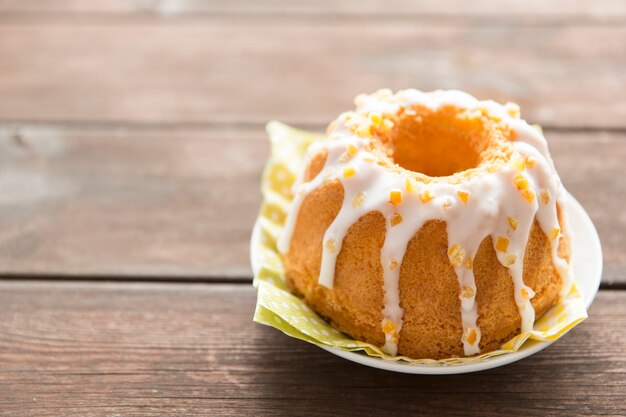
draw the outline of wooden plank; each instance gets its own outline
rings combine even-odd
[[[567,0],[550,1],[532,0],[521,2],[514,0],[502,0],[496,8],[488,0],[477,0],[470,2],[458,0],[428,0],[417,2],[406,0],[351,0],[338,2],[331,0],[311,1],[277,0],[239,0],[226,2],[213,0],[170,0],[166,1],[108,0],[31,0],[27,2],[20,0],[0,0],[0,13],[10,14],[86,14],[115,14],[122,15],[135,14],[144,15],[147,11],[160,15],[173,16],[191,14],[269,15],[273,16],[298,14],[330,17],[389,16],[401,17],[408,15],[414,16],[453,17],[465,20],[472,18],[488,19],[497,17],[501,21],[508,19],[530,18],[542,21],[547,19],[560,21],[565,20],[603,21],[624,18],[626,14],[626,7],[621,0],[605,0],[593,2],[582,2]]]
[[[251,228],[260,204],[260,175],[268,153],[268,141],[261,127],[246,129],[232,127],[160,128],[54,127],[0,128],[0,275],[24,274],[122,276],[149,277],[170,276],[187,279],[251,278],[248,245]],[[552,152],[564,184],[589,212],[600,232],[605,259],[604,283],[626,283],[626,218],[622,215],[625,190],[626,133],[574,132],[547,131]]]
[[[295,123],[325,123],[341,111],[351,108],[354,95],[384,87],[395,89],[413,87],[422,89],[455,88],[466,90],[482,98],[520,102],[528,120],[547,126],[626,128],[626,106],[621,93],[626,82],[625,25],[503,25],[497,21],[454,24],[429,19],[422,21],[388,19],[357,21],[314,19],[175,20],[64,23],[53,20],[13,21],[9,18],[0,28],[0,121],[149,122],[167,123],[190,122],[264,123],[272,117]]]
[[[235,277],[250,276],[247,249],[251,230],[260,204],[260,176],[268,151],[267,140],[258,132],[207,129],[174,131],[74,130],[36,129],[7,130],[1,135],[0,176],[0,257],[8,262],[0,267],[7,273],[146,275],[168,275],[190,277],[221,276]]]
[[[87,284],[0,282],[0,415],[15,416],[100,415],[297,415],[316,416],[356,414],[367,415],[472,415],[491,416],[514,415],[542,416],[553,415],[623,415],[626,384],[626,330],[621,319],[626,313],[626,291],[601,291],[590,312],[590,318],[553,346],[518,363],[480,373],[454,376],[421,376],[390,373],[347,362],[316,347],[281,335],[278,331],[252,323],[255,295],[250,286],[121,284]]]

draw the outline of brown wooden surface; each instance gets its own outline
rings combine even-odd
[[[409,0],[351,0],[338,2],[334,0],[320,0],[312,2],[305,0],[271,0],[267,1],[247,0],[222,1],[218,0],[169,0],[163,1],[143,0],[31,0],[27,2],[20,0],[0,0],[0,12],[9,15],[26,15],[59,14],[64,17],[89,14],[101,17],[133,14],[140,15],[152,14],[167,16],[210,14],[263,15],[275,16],[290,15],[352,18],[366,16],[393,16],[398,19],[408,15],[412,18],[451,17],[464,20],[471,18],[486,20],[496,17],[501,21],[525,19],[529,22],[557,21],[562,22],[592,22],[621,21],[626,15],[626,6],[622,0],[603,0],[592,2],[569,0],[555,0],[547,2],[542,0],[529,0],[522,2],[515,0],[501,0],[496,7],[488,0],[475,0],[471,2],[460,0],[423,0],[418,2]]]
[[[556,344],[538,354],[513,365],[475,374],[437,377],[397,374],[371,369],[339,359],[314,346],[291,339],[276,330],[251,323],[256,295],[250,286],[189,284],[185,285],[7,282],[0,284],[0,303],[3,307],[0,325],[0,407],[6,416],[89,415],[286,415],[395,415],[410,411],[426,415],[468,415],[474,413],[484,416],[523,415],[624,415],[626,382],[626,330],[620,318],[626,315],[626,292],[602,292],[590,312],[590,318]]]
[[[352,105],[352,99],[358,93],[375,90],[384,85],[394,89],[412,86],[422,89],[461,88],[483,98],[519,102],[527,119],[547,127],[626,128],[626,107],[622,100],[626,82],[625,25],[505,25],[494,23],[445,23],[387,19],[380,21],[339,21],[283,19],[220,20],[186,19],[104,22],[80,21],[73,23],[44,18],[24,21],[8,19],[0,26],[0,49],[5,57],[0,66],[0,121],[103,122],[111,123],[134,122],[172,123],[193,122],[263,123],[274,118],[295,123],[326,123]]]
[[[233,0],[0,0],[0,416],[325,415],[539,415],[626,415],[626,216],[626,164],[626,2],[620,0],[582,1],[529,1],[393,0]],[[476,374],[441,377],[413,376],[384,372],[353,364],[252,322],[255,298],[248,261],[248,238],[260,202],[259,177],[269,148],[263,125],[273,118],[317,131],[352,103],[353,95],[382,87],[460,88],[483,98],[519,102],[524,118],[543,125],[564,184],[588,211],[600,233],[604,254],[603,283],[588,320],[549,349],[515,364]]]

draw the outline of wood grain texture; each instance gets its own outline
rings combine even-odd
[[[202,277],[250,277],[247,249],[252,226],[260,205],[260,175],[268,153],[267,139],[259,132],[223,129],[126,131],[122,129],[89,130],[27,129],[18,130],[6,129],[0,136],[0,258],[7,261],[0,268],[2,273],[153,276]]]
[[[40,126],[0,129],[0,274],[85,275],[151,277],[170,276],[187,279],[206,279],[251,278],[248,247],[251,228],[260,205],[260,175],[269,151],[266,135],[261,128],[212,127],[157,129],[90,127],[58,128]],[[605,262],[604,283],[626,283],[626,218],[622,215],[625,187],[626,134],[546,131],[556,165],[567,188],[586,208],[597,226],[603,243]]]
[[[226,285],[87,284],[0,282],[0,415],[16,416],[208,415],[398,415],[409,412],[423,415],[540,416],[563,415],[623,415],[626,384],[626,329],[618,318],[626,315],[626,292],[601,292],[591,310],[589,319],[549,349],[515,364],[476,374],[438,377],[396,374],[372,369],[342,360],[306,343],[291,339],[276,330],[251,323],[255,297],[252,287]]]
[[[31,0],[27,2],[20,0],[0,0],[0,13],[9,14],[29,14],[40,15],[61,14],[68,16],[79,14],[92,14],[101,18],[107,15],[126,15],[133,14],[144,15],[148,12],[171,17],[181,15],[210,15],[214,14],[276,16],[297,14],[303,16],[345,17],[356,18],[364,16],[380,17],[390,15],[400,19],[405,16],[424,17],[453,17],[465,21],[472,18],[486,20],[497,18],[501,21],[526,19],[530,22],[557,21],[583,21],[587,22],[621,20],[626,16],[626,6],[622,0],[605,0],[590,2],[567,0],[557,0],[548,2],[540,0],[532,0],[521,2],[514,0],[505,0],[498,2],[497,6],[487,0],[475,0],[471,2],[459,0],[424,0],[417,2],[409,0],[350,0],[346,1],[320,0],[314,2],[303,0],[238,0],[225,2],[216,0]]]
[[[169,123],[190,122],[262,123],[274,118],[294,123],[324,123],[351,106],[354,95],[384,87],[395,89],[413,87],[423,89],[460,88],[480,97],[520,103],[528,120],[545,126],[626,128],[626,105],[622,97],[626,81],[625,26],[617,24],[595,25],[548,24],[535,26],[501,24],[495,19],[484,22],[447,23],[429,19],[419,22],[393,19],[366,21],[313,19],[251,19],[117,21],[100,23],[89,20],[71,24],[53,20],[13,21],[8,17],[0,29],[0,121],[147,122]]]

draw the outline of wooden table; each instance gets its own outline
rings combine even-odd
[[[396,415],[410,411],[424,415],[626,415],[626,95],[626,4],[619,0],[587,2],[525,0],[494,3],[479,1],[260,1],[0,0],[0,416],[326,415]],[[393,374],[353,364],[251,322],[255,301],[248,255],[249,234],[260,202],[259,176],[269,149],[263,125],[272,118],[318,131],[340,111],[351,108],[353,95],[382,87],[461,88],[483,98],[519,102],[527,120],[543,125],[564,184],[587,209],[600,233],[605,257],[603,283],[588,320],[549,349],[513,365],[471,375],[433,377]]]

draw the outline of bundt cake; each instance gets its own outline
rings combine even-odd
[[[570,255],[564,209],[565,191],[558,177],[541,131],[520,119],[518,106],[479,100],[461,91],[439,91],[433,92],[381,90],[374,94],[356,97],[356,110],[344,113],[329,125],[326,140],[315,142],[308,149],[305,166],[295,185],[285,227],[278,244],[290,288],[337,328],[352,337],[377,345],[390,355],[439,359],[491,351],[521,332],[532,330],[535,319],[568,293],[572,284],[568,266]]]

